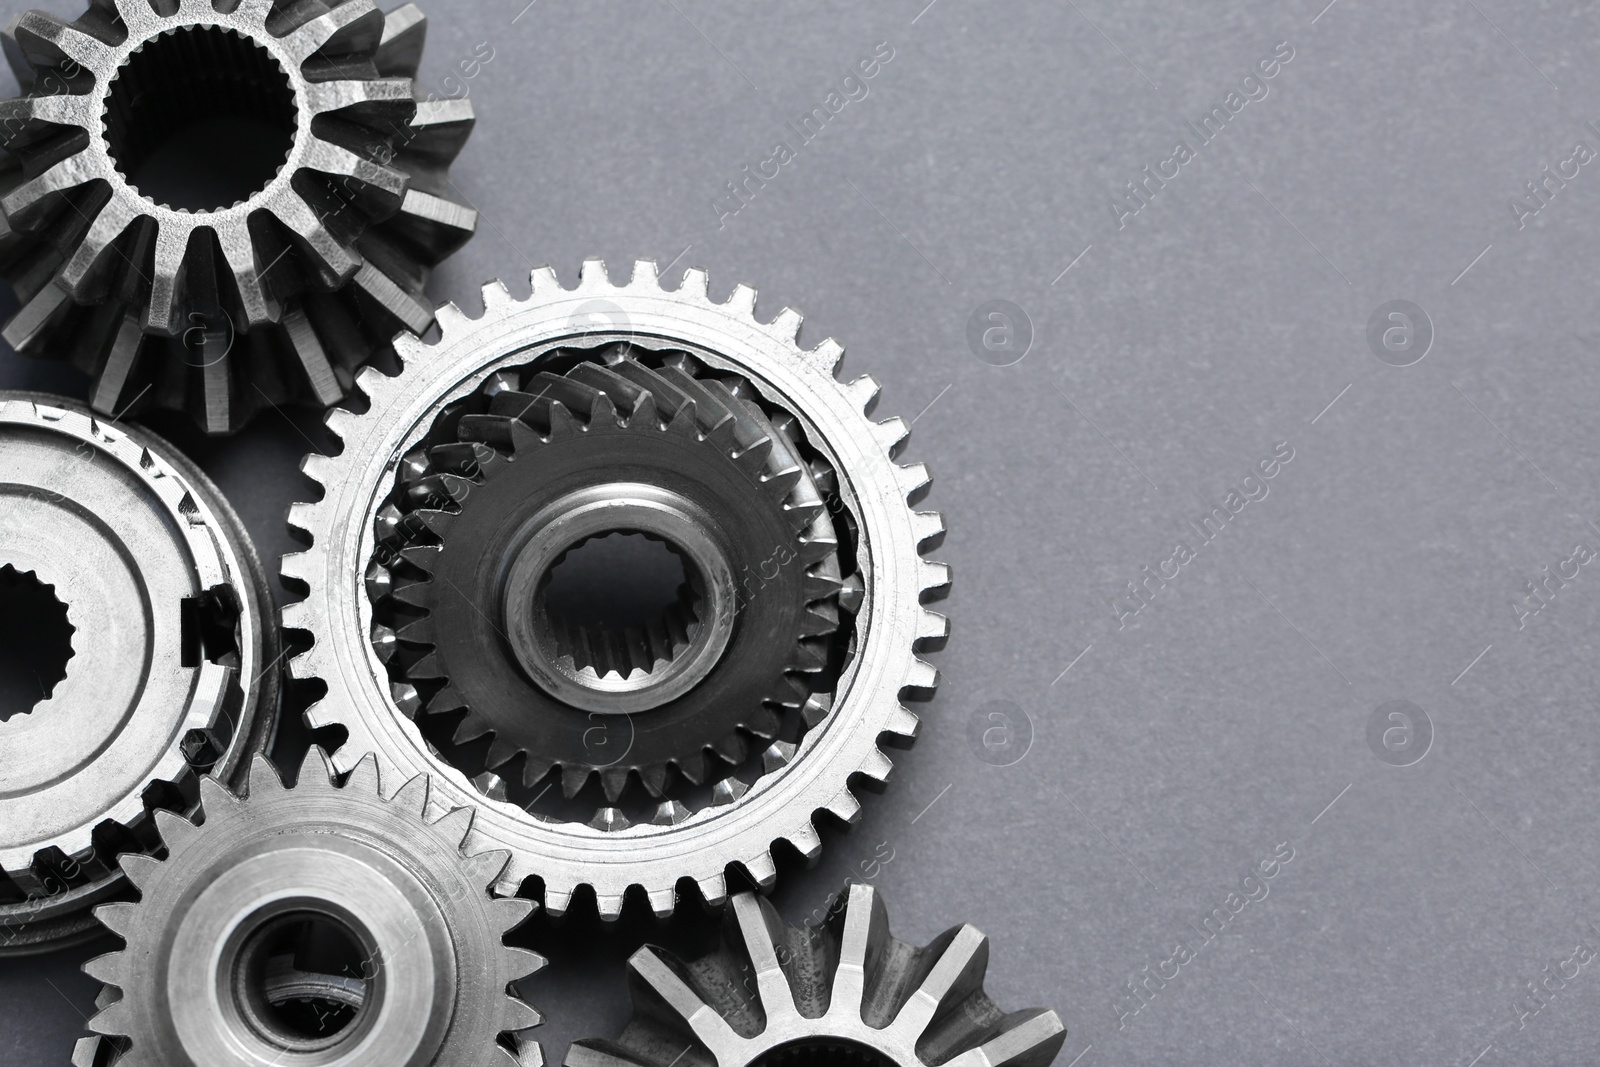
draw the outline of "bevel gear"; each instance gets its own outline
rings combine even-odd
[[[745,761],[748,737],[770,744],[781,728],[778,710],[825,698],[816,687],[829,658],[827,639],[837,628],[840,579],[835,524],[796,443],[791,418],[761,409],[746,379],[712,375],[685,351],[660,352],[620,342],[544,352],[539,365],[573,364],[563,373],[498,371],[486,393],[457,407],[451,441],[411,453],[379,550],[392,552],[396,565],[373,574],[389,586],[374,615],[396,631],[390,677],[415,686],[427,713],[466,712],[453,734],[457,743],[493,736],[486,764],[495,769],[522,755],[522,780],[531,788],[557,766],[568,798],[598,773],[608,800],[616,801],[633,774],[659,798],[672,768],[693,784],[705,783],[714,758],[733,767]],[[688,579],[663,618],[620,634],[568,621],[549,611],[542,583],[571,549],[585,504],[603,533],[632,502],[635,525],[663,539],[684,559]],[[532,583],[532,612],[501,619],[502,561],[533,553],[547,565],[523,567]],[[618,758],[592,743],[597,715],[631,715],[631,746]]]
[[[635,1015],[616,1041],[589,1038],[572,1044],[564,1067],[838,1067],[1045,1067],[1056,1058],[1067,1033],[1056,1012],[1040,1008],[1006,1013],[983,991],[989,941],[970,925],[953,928],[921,949],[891,937],[885,907],[874,889],[855,883],[840,894],[821,929],[786,927],[770,904],[746,892],[736,895],[718,947],[688,963],[662,950],[643,947],[629,961]]]
[[[32,393],[0,392],[0,567],[48,587],[72,629],[64,676],[45,698],[0,724],[0,956],[46,950],[103,933],[89,909],[130,892],[116,856],[160,847],[151,821],[151,809],[189,810],[197,800],[196,778],[208,772],[230,782],[242,774],[250,753],[269,743],[276,724],[280,654],[277,625],[263,571],[240,521],[210,481],[172,446],[146,431],[105,421],[74,401]]]
[[[474,124],[466,99],[423,99],[414,82],[426,25],[414,3],[384,14],[369,0],[165,0],[96,0],[72,23],[38,10],[20,15],[5,30],[5,51],[26,96],[0,103],[0,141],[12,156],[0,178],[0,270],[23,304],[2,334],[20,352],[70,360],[93,377],[92,407],[110,413],[155,407],[185,410],[207,433],[232,433],[261,406],[283,403],[328,406],[346,394],[355,368],[379,351],[398,329],[427,330],[433,317],[423,289],[432,267],[472,235],[477,213],[453,198],[447,171]],[[160,155],[176,140],[220,137],[212,175]],[[164,179],[143,164],[176,170]]]
[[[628,283],[612,284],[598,259],[585,262],[576,289],[563,289],[547,267],[533,271],[531,296],[515,300],[499,282],[484,287],[485,314],[473,320],[451,304],[439,309],[440,339],[396,338],[402,369],[395,377],[368,368],[356,380],[367,406],[334,409],[326,422],[343,447],[337,456],[308,455],[302,469],[324,489],[320,501],[293,505],[289,522],[309,546],[283,559],[284,580],[309,595],[284,609],[285,626],[308,634],[311,647],[290,662],[294,677],[325,682],[326,693],[306,714],[312,728],[343,725],[349,737],[333,758],[343,768],[370,752],[401,776],[429,772],[441,805],[481,803],[472,841],[513,852],[499,890],[538,892],[551,913],[564,913],[578,888],[592,887],[601,916],[614,919],[633,888],[662,916],[673,911],[683,879],[715,906],[726,901],[729,867],[764,887],[776,879],[773,846],[782,840],[810,860],[822,847],[816,823],[826,813],[848,824],[860,816],[853,782],[885,782],[892,766],[879,741],[909,742],[920,724],[900,698],[935,687],[938,673],[916,653],[943,640],[948,623],[922,603],[948,586],[948,567],[922,560],[919,549],[943,533],[941,517],[909,507],[929,482],[925,468],[893,461],[910,431],[903,419],[870,420],[878,386],[865,376],[844,385],[834,378],[844,350],[832,339],[806,350],[796,344],[800,316],[787,308],[769,323],[756,320],[754,290],[739,285],[724,302],[708,298],[704,271],[689,270],[676,290],[662,289],[653,263],[640,261]],[[663,799],[651,815],[631,821],[618,806],[602,806],[588,822],[523,809],[491,786],[484,792],[419,729],[422,696],[411,682],[390,678],[385,660],[402,639],[376,609],[398,584],[392,570],[424,545],[386,553],[380,546],[405,518],[393,505],[419,457],[433,461],[429,448],[470,432],[497,439],[479,419],[501,372],[550,372],[566,380],[560,352],[618,352],[660,375],[674,352],[687,354],[683,373],[709,390],[714,379],[764,414],[800,451],[837,530],[839,624],[826,673],[797,712],[794,733],[770,742],[753,783],[731,775],[716,782],[711,802],[694,810],[677,798]],[[708,528],[692,502],[660,485],[622,480],[599,500],[568,500],[553,517],[579,538],[607,529],[648,530],[683,547]],[[504,619],[514,626],[529,619],[540,570],[571,541],[554,535],[506,564],[527,577]],[[544,437],[537,450],[583,430],[579,423],[542,432],[535,419],[497,423],[508,434]],[[612,381],[607,405],[633,414],[627,388]],[[459,475],[439,474],[445,494],[477,484]],[[656,712],[649,709],[596,718],[640,722]],[[618,519],[594,525],[591,517],[613,505]],[[455,523],[480,504],[471,495],[469,490]]]
[[[237,795],[208,779],[202,783],[202,825],[166,812],[158,816],[167,858],[128,857],[127,872],[142,893],[139,901],[98,908],[99,919],[126,941],[126,948],[88,961],[83,970],[109,987],[88,1027],[97,1035],[80,1042],[75,1062],[94,1064],[111,1058],[121,1067],[305,1067],[337,1064],[352,1067],[532,1067],[544,1063],[539,1045],[524,1034],[542,1020],[510,987],[545,964],[541,956],[502,942],[533,910],[530,901],[493,897],[489,890],[508,860],[505,851],[465,852],[472,809],[458,809],[429,822],[427,778],[413,778],[384,800],[374,760],[362,761],[341,788],[333,785],[331,762],[313,748],[293,788],[286,788],[263,755],[253,759],[246,794]]]

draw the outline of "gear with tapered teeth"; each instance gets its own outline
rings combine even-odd
[[[521,755],[523,784],[533,788],[556,767],[568,798],[598,774],[608,801],[617,801],[632,775],[659,799],[673,768],[692,784],[704,784],[712,768],[742,764],[752,740],[765,747],[779,735],[781,710],[826,697],[817,689],[829,660],[828,638],[837,630],[841,581],[834,523],[784,415],[775,420],[752,399],[748,380],[710,375],[686,351],[662,352],[620,341],[541,352],[539,366],[572,365],[564,372],[503,370],[479,393],[454,407],[450,440],[413,454],[404,471],[378,553],[389,560],[375,621],[393,631],[401,650],[388,661],[392,681],[415,687],[423,712],[464,715],[453,733],[456,744],[492,736],[486,765],[497,770]],[[567,620],[546,603],[544,583],[579,541],[584,502],[604,523],[597,535],[617,529],[613,514],[641,500],[635,522],[682,557],[687,579],[662,617],[621,633]],[[596,743],[596,715],[629,715],[631,744],[619,755]],[[545,563],[544,580],[525,583],[532,597],[515,595],[516,560],[532,552]],[[672,515],[693,517],[695,529],[675,528]],[[510,615],[531,607],[527,621]]]
[[[1045,1067],[1056,1058],[1067,1032],[1056,1012],[1038,1008],[1006,1013],[983,991],[989,941],[972,926],[955,927],[920,949],[891,937],[885,906],[873,888],[855,883],[839,895],[822,928],[798,929],[786,926],[769,903],[745,892],[736,896],[720,942],[709,954],[687,963],[662,950],[643,947],[629,961],[635,1016],[617,1040],[587,1039],[571,1045],[564,1067],[838,1067]]]
[[[451,197],[448,169],[474,124],[468,100],[423,98],[414,81],[426,26],[420,9],[409,3],[385,15],[369,0],[243,0],[230,4],[198,0],[96,0],[76,22],[34,10],[15,18],[5,31],[6,54],[26,96],[0,102],[0,140],[11,156],[0,173],[0,274],[16,289],[21,306],[2,333],[19,352],[71,360],[93,378],[92,407],[103,412],[184,409],[207,433],[232,433],[262,406],[288,403],[326,407],[346,395],[357,367],[382,352],[396,330],[426,331],[433,315],[423,289],[432,267],[472,236],[477,213]]]
[[[338,456],[309,455],[302,468],[323,490],[320,500],[291,507],[289,524],[309,546],[283,559],[284,580],[307,596],[284,607],[284,625],[308,637],[310,646],[289,664],[294,678],[324,682],[327,690],[306,714],[312,728],[342,725],[348,737],[333,759],[343,769],[370,752],[401,777],[425,772],[435,777],[438,804],[481,804],[471,840],[513,853],[499,889],[537,893],[554,915],[564,913],[578,889],[593,890],[601,917],[616,918],[632,890],[660,916],[673,912],[686,879],[713,906],[727,901],[729,871],[765,888],[776,879],[773,849],[780,841],[809,860],[821,850],[818,821],[828,817],[850,824],[860,816],[857,785],[885,782],[893,766],[879,742],[910,742],[920,724],[901,699],[933,689],[938,673],[916,654],[943,641],[948,623],[923,604],[948,586],[948,567],[921,559],[920,550],[943,534],[941,518],[911,507],[929,482],[925,467],[894,462],[910,430],[903,419],[871,420],[877,388],[869,377],[842,383],[834,377],[844,350],[831,339],[807,350],[797,343],[800,315],[785,309],[770,321],[757,320],[754,290],[739,285],[723,302],[709,299],[705,273],[691,269],[676,290],[661,287],[653,262],[639,261],[629,282],[613,284],[599,260],[586,261],[575,289],[563,289],[548,267],[533,271],[531,295],[517,300],[498,282],[484,287],[484,315],[473,320],[451,304],[439,309],[439,340],[396,339],[402,370],[392,377],[370,368],[356,378],[366,407],[334,409],[326,424],[342,445]],[[587,821],[531,811],[505,798],[503,783],[446,759],[419,727],[422,695],[412,683],[392,680],[385,665],[402,641],[375,609],[398,582],[379,546],[404,516],[390,502],[411,466],[464,426],[475,402],[503,371],[539,371],[542,355],[598,342],[646,352],[687,352],[707,377],[741,381],[751,401],[816,459],[810,469],[839,535],[841,644],[825,690],[802,703],[798,732],[770,743],[753,782],[730,776],[715,783],[710,802],[697,808],[670,797],[643,819],[607,805]],[[636,517],[651,509],[692,519],[691,509],[643,482],[616,499]],[[469,478],[441,473],[438,487],[468,493],[461,513],[473,505]],[[505,426],[510,433],[539,433],[519,419]],[[686,520],[669,539],[692,535],[696,523]],[[611,719],[644,719],[648,710]]]
[[[43,699],[0,720],[0,724],[0,956],[43,951],[104,934],[91,913],[94,905],[129,894],[117,855],[159,848],[150,813],[157,808],[189,810],[196,801],[196,777],[208,773],[233,782],[248,763],[248,754],[270,743],[276,723],[280,653],[276,621],[264,572],[238,517],[203,473],[168,443],[143,429],[105,421],[75,401],[33,393],[0,392],[0,571],[30,575],[59,605],[72,632],[63,674]],[[8,598],[0,611],[20,610]]]
[[[127,867],[141,900],[98,908],[100,921],[125,940],[124,949],[92,959],[83,968],[108,989],[76,1061],[99,1063],[110,1045],[120,1067],[292,1067],[338,1063],[357,1067],[532,1067],[544,1063],[539,1045],[526,1034],[542,1020],[511,988],[546,963],[533,952],[505,945],[503,937],[529,917],[533,903],[490,894],[509,858],[504,851],[474,852],[466,848],[473,810],[465,807],[430,821],[428,778],[412,778],[385,800],[374,759],[360,762],[342,787],[334,785],[331,762],[313,748],[290,789],[263,756],[255,758],[242,796],[208,780],[202,786],[202,825],[167,812],[157,817],[167,858],[131,857]]]

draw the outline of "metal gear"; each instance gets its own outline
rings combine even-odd
[[[770,904],[747,892],[736,895],[720,944],[708,955],[687,963],[664,951],[645,946],[629,960],[635,1016],[616,1041],[589,1039],[571,1045],[564,1067],[803,1067],[807,1065],[888,1067],[1045,1067],[1056,1058],[1067,1033],[1058,1015],[1046,1009],[1003,1012],[982,988],[989,955],[987,938],[969,925],[951,929],[921,949],[891,937],[885,906],[871,887],[855,883],[840,894],[822,929],[786,927]]]
[[[302,469],[324,489],[320,501],[293,505],[289,522],[310,547],[283,559],[284,580],[309,596],[284,608],[285,627],[305,632],[312,644],[289,665],[295,678],[326,682],[326,694],[306,714],[311,727],[344,726],[349,738],[333,757],[344,768],[371,751],[402,777],[425,772],[434,777],[440,805],[481,804],[472,841],[513,852],[499,890],[539,892],[549,912],[563,914],[579,887],[592,887],[601,917],[615,918],[635,886],[659,916],[673,912],[681,879],[692,880],[707,903],[725,903],[730,865],[762,887],[776,879],[772,847],[781,840],[810,860],[822,847],[815,821],[825,812],[848,824],[860,816],[852,780],[886,781],[892,767],[879,739],[910,741],[920,724],[900,698],[935,687],[938,673],[916,653],[944,639],[948,622],[922,604],[948,586],[948,567],[922,560],[919,549],[943,533],[941,517],[908,506],[929,483],[925,467],[893,462],[910,429],[903,419],[874,422],[868,416],[879,390],[869,377],[842,384],[834,376],[844,351],[832,339],[805,350],[796,341],[801,316],[789,309],[758,322],[753,289],[741,285],[722,303],[708,298],[704,271],[688,270],[677,290],[662,289],[653,262],[636,263],[631,282],[613,285],[598,259],[585,262],[576,290],[563,289],[548,267],[533,271],[531,296],[515,300],[498,281],[483,288],[485,313],[475,321],[451,304],[439,309],[440,340],[396,339],[403,370],[393,378],[369,367],[356,377],[366,409],[335,408],[326,422],[343,447],[337,456],[308,455]],[[472,399],[504,369],[538,369],[543,353],[618,344],[644,352],[686,352],[712,377],[739,378],[815,458],[839,537],[841,625],[849,636],[826,692],[804,702],[805,728],[792,740],[775,740],[762,754],[764,772],[751,783],[731,776],[716,783],[711,802],[695,810],[675,799],[663,800],[650,818],[632,821],[617,807],[602,807],[588,822],[535,813],[483,790],[439,752],[411,718],[422,703],[413,684],[391,680],[384,659],[397,635],[379,619],[373,602],[391,592],[379,547],[401,515],[388,507],[418,449],[444,441],[430,436],[466,425]],[[517,419],[507,431],[551,437]],[[647,711],[609,719],[644,719]]]
[[[448,168],[474,125],[467,99],[422,99],[414,83],[426,22],[413,3],[383,15],[371,0],[209,2],[205,0],[95,0],[76,22],[34,10],[17,17],[4,32],[5,52],[26,96],[0,103],[0,140],[13,158],[0,175],[0,268],[23,304],[2,334],[19,352],[71,360],[93,378],[92,407],[117,414],[153,407],[185,410],[207,433],[232,433],[261,406],[284,403],[331,405],[348,391],[354,371],[401,329],[427,331],[433,316],[423,288],[432,267],[472,235],[477,213],[449,196]],[[215,137],[219,124],[243,142],[217,161],[212,189],[192,190],[197,171],[174,165],[192,192],[140,169],[173,138]]]
[[[167,443],[144,430],[108,423],[75,402],[42,394],[3,392],[0,403],[0,567],[49,587],[74,631],[64,676],[46,698],[0,725],[0,955],[41,951],[104,933],[89,912],[92,906],[129,893],[116,856],[160,847],[150,820],[153,809],[189,810],[197,800],[196,779],[207,772],[229,782],[242,773],[248,754],[269,743],[277,717],[279,638],[263,571],[239,520],[207,478]]]
[[[827,637],[837,629],[841,581],[834,524],[785,416],[762,410],[745,379],[712,376],[688,353],[611,342],[542,352],[537,365],[572,365],[563,373],[498,371],[483,394],[457,405],[450,442],[411,452],[401,474],[405,483],[378,549],[395,563],[368,576],[388,585],[374,616],[394,631],[390,678],[415,687],[425,712],[466,712],[453,734],[456,744],[493,736],[486,764],[495,769],[522,755],[522,780],[531,788],[558,766],[568,798],[598,774],[608,800],[616,801],[632,775],[659,798],[672,768],[696,785],[707,781],[712,756],[731,767],[745,761],[748,737],[770,744],[781,729],[777,709],[819,699],[817,681],[828,661]],[[684,558],[688,580],[663,618],[623,634],[570,622],[548,611],[543,583],[589,529],[601,534],[617,529],[623,511]],[[593,743],[597,715],[632,715],[630,749],[617,758]]]
[[[508,860],[504,851],[464,852],[473,810],[460,808],[429,822],[427,778],[414,778],[384,800],[373,759],[360,763],[342,788],[333,785],[331,763],[315,748],[308,755],[294,788],[286,788],[263,755],[251,762],[248,793],[238,796],[209,779],[202,783],[203,825],[163,811],[158,817],[167,858],[130,857],[126,867],[142,898],[98,908],[99,919],[126,941],[126,948],[90,960],[83,969],[112,990],[88,1025],[96,1035],[81,1042],[74,1062],[95,1064],[111,1057],[122,1067],[308,1067],[338,1063],[350,1067],[534,1067],[544,1062],[538,1043],[523,1035],[542,1020],[510,987],[545,964],[539,955],[502,942],[534,909],[530,901],[492,897],[489,890]]]

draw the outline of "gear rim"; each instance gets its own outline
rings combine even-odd
[[[350,734],[334,761],[348,765],[373,750],[387,763],[432,768],[441,794],[482,805],[473,831],[513,852],[501,889],[510,893],[537,876],[547,911],[563,914],[580,886],[593,890],[601,917],[616,918],[628,893],[639,890],[659,916],[674,910],[679,882],[688,879],[713,906],[726,901],[729,866],[763,887],[776,880],[773,846],[780,840],[810,859],[822,846],[814,821],[827,815],[849,824],[859,817],[860,803],[851,785],[860,776],[882,784],[893,766],[878,744],[886,734],[903,743],[915,738],[920,720],[901,703],[902,695],[931,691],[938,673],[916,653],[944,641],[949,623],[922,604],[948,587],[948,567],[921,559],[921,548],[943,535],[942,518],[911,506],[928,484],[926,468],[893,461],[910,430],[903,418],[877,422],[867,417],[879,391],[873,379],[835,380],[843,348],[831,339],[807,350],[796,343],[801,316],[787,308],[769,322],[757,321],[754,290],[739,285],[724,302],[708,298],[704,271],[688,270],[676,290],[662,290],[652,261],[638,261],[631,282],[612,285],[600,260],[585,261],[576,289],[563,289],[547,267],[533,271],[531,296],[518,301],[498,282],[484,287],[485,314],[475,322],[451,304],[439,309],[440,341],[397,338],[396,349],[411,371],[392,378],[368,369],[357,380],[371,407],[361,415],[345,407],[328,413],[328,427],[344,444],[338,456],[308,455],[301,468],[325,489],[321,501],[293,505],[289,524],[309,542],[307,550],[284,557],[284,579],[311,596],[284,608],[284,624],[312,636],[312,646],[289,665],[294,678],[326,680],[329,691],[306,715],[312,728],[341,723]],[[376,489],[389,483],[434,406],[458,399],[542,340],[583,333],[577,322],[597,298],[617,307],[636,334],[675,337],[709,334],[720,363],[736,374],[760,367],[761,389],[804,425],[806,435],[838,473],[839,493],[858,523],[863,586],[859,594],[859,646],[841,678],[835,708],[788,753],[778,753],[782,765],[727,802],[658,824],[554,825],[480,793],[466,777],[434,755],[382,685],[383,666],[370,642],[371,606],[350,579],[372,555],[376,534],[365,518],[353,524],[340,516],[376,514]]]

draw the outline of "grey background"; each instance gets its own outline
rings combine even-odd
[[[496,55],[468,84],[480,124],[453,174],[483,216],[478,237],[437,275],[434,294],[476,307],[478,282],[548,262],[570,280],[584,256],[707,266],[716,292],[743,281],[759,287],[764,317],[789,303],[808,314],[804,337],[844,340],[849,369],[884,381],[883,413],[917,416],[910,454],[934,469],[933,505],[948,516],[954,630],[921,740],[850,836],[830,835],[819,868],[786,877],[775,899],[798,922],[852,875],[885,891],[898,935],[919,941],[968,920],[992,937],[990,989],[1005,1005],[1053,1005],[1070,1028],[1060,1063],[1491,1064],[1600,1062],[1600,967],[1591,962],[1518,1031],[1511,1004],[1546,965],[1600,939],[1594,668],[1600,577],[1588,568],[1520,631],[1511,603],[1580,542],[1600,550],[1595,363],[1600,165],[1586,167],[1520,231],[1508,202],[1581,141],[1600,149],[1596,6],[1508,0],[1127,3],[738,5],[691,0],[589,4],[433,1],[425,79],[433,89],[484,40]],[[628,1011],[620,965],[641,932],[579,929],[549,940],[560,963],[529,983],[555,1063],[572,1037],[617,1030]],[[268,412],[238,439],[195,445],[270,559],[288,548],[282,508],[307,491],[294,467],[315,419]],[[78,955],[0,964],[0,1062],[62,1063],[94,995]],[[882,40],[896,52],[869,88],[720,230],[712,201]],[[1296,52],[1269,88],[1120,230],[1111,200],[1180,138],[1282,40]],[[1283,440],[1295,459],[1122,630],[1109,604]],[[1116,998],[1159,961],[1283,841],[1295,850],[1269,887],[1119,1031]],[[1391,298],[1419,303],[1437,331],[1428,357],[1405,369],[1379,362],[1364,339],[1369,315]],[[968,350],[967,315],[995,297],[1024,307],[1035,335],[1025,360],[996,369]],[[1365,737],[1375,707],[1410,699],[1432,720],[1433,748],[1413,767],[1380,763]],[[968,722],[991,700],[1013,701],[1032,723],[1032,750],[1009,768],[981,760]],[[70,374],[5,356],[0,385],[81,390]]]

